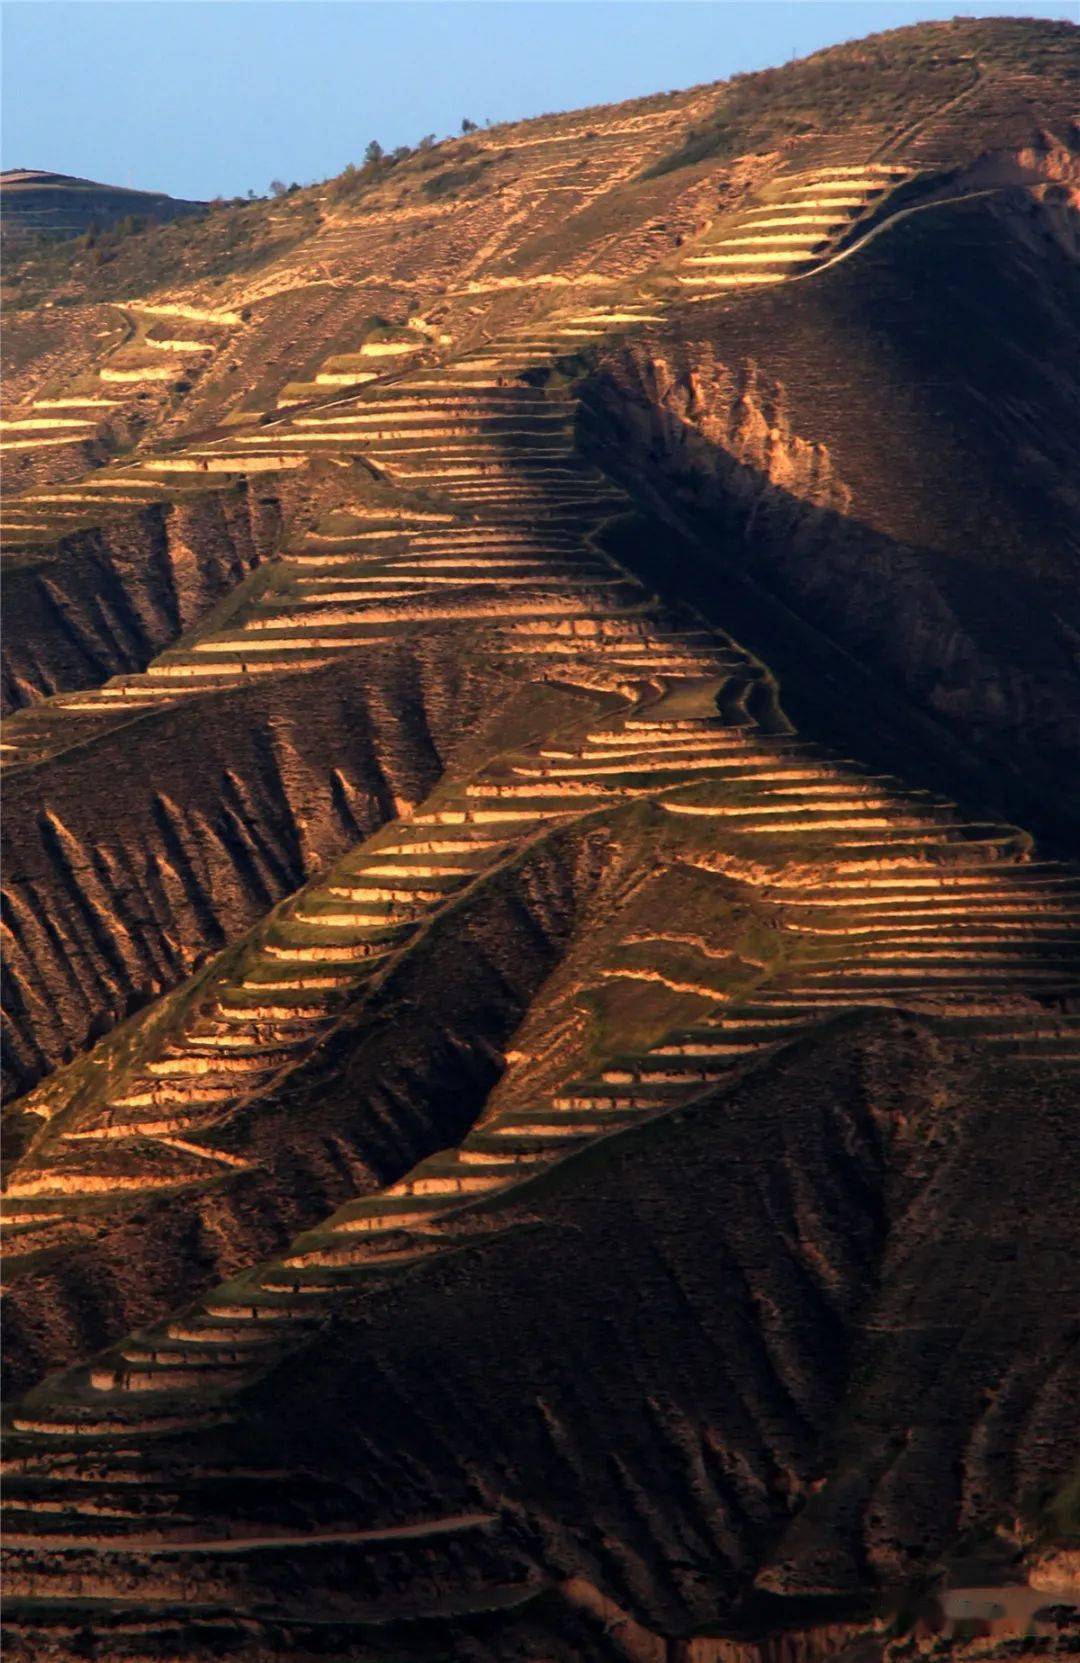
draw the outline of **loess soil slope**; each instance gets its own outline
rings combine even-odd
[[[1001,18],[914,26],[729,83],[484,130],[281,196],[64,244],[19,242],[5,270],[4,723],[8,1652],[19,1663],[315,1663],[823,1663],[1043,1657],[1077,1645],[1075,1114],[1080,1096],[1078,710],[1078,33],[1070,25]]]

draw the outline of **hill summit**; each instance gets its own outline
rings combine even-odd
[[[106,229],[126,220],[161,223],[204,209],[207,204],[172,198],[166,194],[106,185],[62,174],[32,169],[11,169],[0,174],[0,228],[9,243],[31,237],[69,238],[94,228]]]

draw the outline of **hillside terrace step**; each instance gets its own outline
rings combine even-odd
[[[460,1197],[491,1192],[520,1181],[524,1175],[522,1169],[513,1162],[500,1166],[475,1167],[469,1168],[459,1166],[443,1171],[421,1172],[400,1181],[392,1189],[391,1194],[432,1199],[445,1198],[452,1201]]]
[[[352,903],[341,915],[339,920],[354,923],[385,920],[393,921],[403,908],[408,913],[419,913],[450,898],[461,885],[464,875],[458,874],[455,882],[449,882],[440,888],[374,888],[361,883],[328,886],[327,893],[334,901]],[[323,915],[310,911],[300,911],[292,914],[298,921],[319,922]]]
[[[884,893],[918,900],[935,891],[964,898],[973,891],[989,890],[993,893],[1023,897],[1029,885],[1053,895],[1061,889],[1076,889],[1080,876],[1065,869],[1050,870],[1020,862],[993,862],[982,860],[973,871],[969,862],[965,869],[908,862],[901,868],[883,872],[862,872],[845,876],[827,876],[811,881],[814,891],[835,893],[841,896],[864,894],[874,902]],[[807,887],[806,877],[781,875],[772,880],[772,887],[802,890]],[[812,904],[811,896],[803,904]]]
[[[528,806],[516,809],[501,805],[490,808],[446,809],[414,817],[414,825],[457,825],[474,824],[479,826],[520,825],[543,819],[580,814],[604,805],[605,799],[571,799],[561,797],[552,799],[534,799],[529,801]]]
[[[480,587],[491,592],[494,602],[507,588],[524,588],[545,597],[553,587],[557,593],[578,589],[612,589],[629,587],[627,579],[608,570],[577,572],[572,565],[564,572],[539,562],[531,562],[531,569],[520,569],[507,562],[493,569],[485,563],[468,572],[419,573],[400,577],[388,573],[344,580],[343,586],[297,597],[283,606],[276,598],[261,597],[255,606],[272,616],[268,625],[260,621],[260,627],[273,627],[273,619],[308,627],[313,619],[325,623],[338,621],[338,615],[325,608],[349,605],[363,606],[382,601],[411,601],[410,616],[417,606],[437,602],[447,591]],[[251,618],[242,627],[252,628]]]
[[[168,1042],[168,1052],[178,1056],[199,1055],[213,1056],[223,1051],[231,1055],[262,1057],[271,1061],[280,1057],[284,1058],[304,1044],[297,1036],[275,1036],[265,1039],[196,1028],[192,1028]]]
[[[827,244],[828,238],[823,234],[789,230],[750,236],[727,236],[714,246],[718,250],[735,250],[757,248],[769,248],[785,249],[792,245],[798,246],[810,257]],[[688,257],[687,263],[693,264],[712,257],[708,254]]]
[[[392,551],[378,558],[380,570],[392,571],[399,566],[421,570],[436,570],[460,568],[476,560],[528,567],[532,563],[569,565],[586,560],[607,565],[571,531],[557,532],[549,529],[531,536],[521,535],[515,526],[504,521],[499,527],[461,539],[435,538],[425,541],[411,540],[406,550]]]
[[[680,1087],[689,1089],[724,1079],[727,1069],[706,1066],[706,1062],[731,1062],[761,1048],[755,1043],[731,1043],[726,1045],[715,1045],[707,1051],[703,1048],[691,1054],[677,1051],[664,1052],[668,1062],[642,1060],[603,1069],[600,1078],[603,1087],[619,1085],[634,1087]],[[567,1106],[582,1106],[579,1100]],[[660,1054],[653,1051],[649,1056],[655,1058]]]
[[[368,459],[377,467],[386,465],[393,474],[429,480],[445,479],[472,490],[488,487],[530,490],[581,489],[585,487],[600,489],[600,483],[582,461],[564,445],[554,446],[541,445],[517,446],[441,441],[428,445],[371,446]],[[405,462],[424,463],[423,467],[407,469]]]
[[[397,564],[409,565],[438,558],[461,565],[479,557],[525,562],[532,559],[555,561],[586,557],[599,564],[602,558],[569,529],[557,532],[547,528],[524,535],[520,527],[505,520],[471,526],[471,535],[458,538],[438,537],[422,540],[413,537],[405,547],[391,549],[376,557],[381,569]]]
[[[651,608],[633,595],[618,605],[609,604],[606,608],[588,607],[576,601],[561,609],[550,609],[540,617],[522,616],[507,626],[508,635],[513,639],[561,645],[574,641],[602,641],[612,648],[625,648],[659,657],[674,652],[693,654],[708,649],[699,649],[692,644],[684,646],[678,638],[657,634],[651,626]]]
[[[858,859],[855,863],[863,866],[913,858],[935,861],[940,857],[947,859],[981,849],[992,855],[1012,853],[1022,842],[1024,835],[1014,828],[987,828],[987,834],[980,837],[971,835],[980,828],[943,819],[936,831],[919,834],[900,827],[887,837],[881,837],[874,831],[853,832],[850,828],[834,840],[835,864],[845,861],[845,851],[857,852]]]
[[[663,805],[667,812],[678,815],[697,815],[730,820],[733,834],[749,836],[765,835],[814,834],[831,831],[874,833],[874,844],[886,847],[879,834],[888,832],[901,844],[939,843],[959,828],[943,823],[938,831],[927,830],[927,820],[876,810],[870,805],[854,807],[849,811],[792,807],[777,813],[765,806],[732,804],[727,801],[698,803],[670,800]]]
[[[908,165],[897,162],[863,162],[855,164],[828,164],[783,175],[781,182],[785,184],[798,181],[816,180],[848,177],[870,181],[878,179],[888,182],[909,177],[913,171]]]
[[[133,679],[128,683],[138,694],[159,685],[165,693],[174,687],[188,688],[196,683],[203,692],[229,687],[245,677],[257,677],[295,668],[295,661],[287,657],[257,660],[248,660],[241,657],[239,645],[236,650],[205,647],[207,657],[203,660],[178,653],[149,665],[144,673],[146,681]],[[331,660],[317,655],[309,659],[308,668]],[[221,653],[217,663],[209,655],[213,650]],[[245,641],[242,646],[245,655],[250,649]],[[350,641],[346,644],[351,648],[361,643]],[[309,652],[310,644],[297,650]]]
[[[99,1414],[82,1416],[63,1415],[49,1416],[43,1413],[13,1415],[11,1423],[14,1431],[49,1437],[76,1440],[148,1437],[174,1432],[192,1432],[215,1423],[210,1415],[177,1415],[130,1417],[115,1416],[104,1418]]]
[[[1080,1034],[1052,1028],[1044,1028],[1031,1031],[1018,1030],[1011,1032],[988,1033],[982,1036],[985,1043],[998,1047],[1016,1049],[1026,1055],[1036,1055],[1036,1047],[1042,1045],[1053,1048],[1054,1055],[1060,1059],[1070,1058],[1080,1061]]]
[[[656,715],[625,718],[620,727],[592,730],[587,736],[589,743],[621,742],[629,735],[643,734],[660,738],[722,733],[736,739],[746,731],[726,721],[715,713],[705,715],[678,717]],[[807,742],[792,739],[792,743],[804,744]]]
[[[863,894],[853,893],[813,897],[785,895],[783,905],[813,915],[820,912],[853,911],[865,922],[947,917],[975,922],[982,920],[1008,922],[1029,919],[1037,925],[1056,915],[1073,917],[1077,910],[1068,891],[1046,891],[997,889],[958,891],[929,889],[921,891],[901,891],[873,890]]]
[[[391,950],[408,931],[407,926],[393,919],[379,920],[372,924],[353,924],[350,919],[351,908],[329,894],[324,880],[302,890],[287,904],[286,910],[275,916],[260,944],[260,953],[273,944],[301,944],[309,940],[319,941],[323,931],[348,930],[358,943],[366,945],[372,955]]]
[[[604,802],[607,794],[572,784],[558,790],[549,787],[543,778],[530,781],[512,782],[469,782],[465,788],[465,797],[470,800],[515,800],[539,798],[547,801],[576,803],[593,801]]]
[[[47,1530],[54,1525],[59,1535],[70,1529],[70,1521],[90,1519],[115,1522],[146,1522],[148,1511],[136,1506],[124,1507],[111,1500],[78,1495],[48,1496],[10,1493],[10,1488],[4,1507],[4,1517],[8,1527],[17,1533],[30,1521],[39,1529]],[[174,1523],[193,1525],[197,1522],[194,1515],[179,1513],[171,1506],[170,1517]]]
[[[523,384],[486,391],[473,386],[459,392],[441,390],[436,383],[429,386],[423,398],[399,384],[356,399],[336,401],[317,414],[293,416],[286,425],[295,425],[308,420],[365,424],[388,420],[477,419],[513,417],[544,418],[565,422],[572,420],[581,404],[575,397],[551,395]]]
[[[692,266],[724,267],[728,268],[747,267],[766,267],[773,269],[779,267],[805,264],[815,257],[813,247],[787,249],[776,249],[767,253],[742,252],[734,253],[715,253],[688,257],[686,264]]]
[[[76,434],[50,434],[45,433],[32,437],[24,436],[16,438],[0,438],[0,452],[6,452],[64,446],[85,442],[93,435],[84,433]]]
[[[534,526],[560,526],[565,522],[577,531],[590,516],[598,518],[624,506],[626,500],[619,491],[586,485],[557,485],[551,481],[538,481],[535,471],[527,475],[520,471],[503,482],[492,480],[486,485],[464,480],[448,483],[444,491],[464,510],[482,513],[492,525],[519,526],[527,516]]]
[[[903,986],[910,982],[938,986],[943,982],[950,982],[956,987],[977,987],[981,982],[1019,986],[1041,983],[1057,988],[1067,983],[1069,974],[1077,975],[1076,965],[1043,965],[1019,966],[1014,963],[993,963],[982,966],[967,960],[933,964],[884,960],[874,964],[825,967],[815,970],[806,966],[801,969],[806,983],[795,992],[818,986],[842,989],[861,985],[878,987]]]
[[[184,1112],[164,1113],[148,1116],[146,1111],[125,1110],[113,1114],[108,1121],[85,1129],[67,1131],[61,1134],[62,1142],[114,1142],[146,1138],[158,1139],[176,1134],[183,1134],[205,1128],[207,1103],[199,1102]],[[223,1103],[233,1102],[239,1094],[235,1089]]]
[[[706,276],[694,276],[678,275],[676,281],[681,285],[688,287],[734,287],[776,283],[784,281],[781,274],[769,272],[726,274],[719,273]]]
[[[452,865],[424,861],[410,866],[405,859],[381,860],[372,855],[371,863],[356,875],[358,884],[364,879],[383,881],[388,878],[428,880],[438,880],[442,887],[431,892],[433,898],[442,898],[452,894],[460,883],[483,869],[475,863]],[[416,894],[411,890],[393,890],[386,892],[390,898],[408,898]],[[339,893],[337,886],[331,886],[331,893]]]
[[[793,923],[788,926],[798,934],[817,939],[918,941],[923,939],[955,944],[1012,941],[1040,946],[1051,941],[1066,943],[1076,940],[1076,933],[1064,928],[1068,918],[1076,915],[1051,913],[1044,918],[1013,917],[967,918],[950,910],[886,916],[869,923],[862,915],[858,923],[839,924],[826,927]],[[961,927],[969,933],[962,935],[955,932]]]
[[[391,441],[429,441],[440,439],[463,440],[475,445],[505,438],[544,438],[573,435],[573,428],[563,413],[549,410],[523,412],[506,409],[467,413],[433,412],[381,415],[359,414],[348,416],[313,415],[294,417],[289,430],[311,432],[316,435],[325,430],[359,436],[381,444]]]
[[[457,892],[454,880],[467,881],[488,870],[507,846],[507,841],[501,836],[467,826],[454,828],[463,835],[448,838],[435,836],[422,827],[417,831],[415,840],[395,843],[371,854],[371,860],[387,858],[387,867],[402,862],[449,862],[439,875],[446,878],[448,895]],[[419,865],[408,870],[422,870]]]
[[[229,1101],[235,1093],[235,1082],[228,1080],[184,1079],[182,1086],[177,1080],[165,1081],[151,1077],[145,1080],[137,1075],[120,1095],[110,1099],[110,1108],[117,1111],[130,1110],[163,1109],[175,1106],[211,1105]]]
[[[847,777],[833,764],[824,763],[805,748],[778,742],[756,730],[743,730],[741,738],[734,735],[677,736],[669,743],[656,743],[651,736],[629,736],[624,743],[588,744],[572,749],[544,746],[537,754],[557,764],[576,768],[654,766],[668,761],[721,759],[734,763],[765,760],[771,765],[796,770],[793,778],[837,782]],[[725,687],[734,677],[742,674],[743,665],[725,662],[723,653],[710,653]],[[756,745],[750,743],[750,734],[758,741]]]
[[[400,472],[399,461],[418,460],[428,456],[447,461],[492,461],[504,467],[510,464],[532,464],[539,460],[565,459],[574,456],[573,447],[545,433],[530,434],[518,428],[515,433],[491,434],[486,443],[483,434],[454,435],[443,428],[426,432],[369,434],[359,429],[308,429],[269,436],[250,435],[243,442],[250,446],[268,445],[304,448],[325,447],[336,449],[363,446],[375,464],[392,463]]]
[[[768,786],[770,794],[786,781],[812,782],[820,779],[824,770],[778,767],[775,759],[764,753],[734,751],[715,755],[696,753],[687,755],[669,754],[655,760],[640,755],[620,762],[528,769],[521,768],[520,772],[555,780],[640,778],[658,775],[717,772],[735,782],[746,781],[762,786],[761,799],[765,796],[764,788]]]
[[[237,1292],[210,1296],[189,1321],[204,1320],[212,1324],[219,1322],[253,1324],[260,1328],[266,1327],[273,1331],[283,1332],[299,1324],[313,1324],[320,1320],[320,1310],[311,1304],[299,1307],[292,1302],[273,1297],[261,1289],[246,1289],[242,1298]]]
[[[501,1169],[509,1162],[513,1162],[514,1169],[523,1175],[531,1169],[535,1169],[547,1162],[547,1151],[530,1146],[519,1151],[507,1147],[509,1139],[497,1144],[488,1142],[485,1128],[470,1134],[468,1140],[455,1152],[457,1160],[462,1166],[483,1168],[489,1166]]]
[[[481,367],[460,363],[455,366],[454,375],[442,375],[436,370],[427,372],[431,379],[416,376],[398,381],[395,386],[402,392],[427,391],[465,393],[515,390],[523,394],[532,392],[538,400],[543,398],[542,390],[529,388],[529,384],[520,380],[516,372],[494,377]]]
[[[557,1143],[591,1140],[605,1132],[618,1130],[641,1121],[641,1109],[623,1110],[600,1109],[586,1114],[570,1112],[520,1111],[486,1123],[484,1133],[491,1138],[521,1140],[525,1145],[536,1139]],[[649,1104],[650,1110],[655,1109],[656,1104]]]
[[[207,1308],[185,1318],[171,1320],[153,1329],[137,1333],[129,1344],[145,1347],[163,1345],[193,1347],[197,1356],[204,1347],[249,1348],[254,1351],[275,1345],[283,1332],[278,1320],[265,1321],[256,1311],[226,1319]]]
[[[763,1016],[741,1019],[732,1017],[724,1027],[717,1025],[687,1032],[675,1032],[643,1054],[645,1059],[669,1059],[708,1060],[714,1057],[722,1058],[735,1057],[767,1045],[777,1044],[804,1031],[812,1019],[804,1009],[798,1015],[774,1018]]]
[[[1015,965],[1026,968],[1030,959],[1038,963],[1069,964],[1069,948],[1077,951],[1076,937],[1066,934],[1048,940],[1028,939],[1009,941],[982,937],[953,939],[940,932],[927,932],[925,937],[859,941],[857,951],[859,964],[868,965],[906,960],[924,962],[944,958],[959,965]]]
[[[310,1234],[314,1237],[334,1237],[377,1232],[430,1222],[446,1209],[441,1196],[417,1196],[384,1191],[375,1196],[348,1203],[334,1217]]]
[[[165,474],[227,474],[240,476],[257,472],[277,472],[306,466],[306,459],[301,455],[275,452],[264,455],[252,455],[234,450],[228,454],[211,451],[194,451],[183,457],[158,459],[154,464],[155,470]]]
[[[184,1367],[147,1365],[109,1368],[100,1366],[90,1370],[90,1385],[95,1391],[112,1394],[128,1394],[158,1392],[170,1394],[204,1386],[209,1382],[221,1389],[242,1384],[245,1370],[234,1366],[218,1366],[208,1361],[202,1364],[194,1362]]]
[[[805,212],[795,208],[785,211],[779,210],[775,207],[768,209],[750,210],[735,228],[738,232],[783,231],[790,234],[818,237],[820,242],[829,240],[833,232],[846,223],[845,218],[839,218],[835,213]],[[750,217],[764,214],[769,217]]]
[[[836,191],[822,191],[807,187],[805,194],[793,193],[784,200],[792,206],[831,211],[842,210],[846,212],[865,209],[879,192],[877,189],[844,189]]]
[[[521,553],[531,546],[543,549],[551,542],[552,534],[548,532],[538,533],[532,525],[523,523],[516,526],[504,523],[494,525],[479,519],[453,521],[437,528],[418,530],[410,534],[410,549],[420,552],[443,550],[467,549],[477,543],[502,542]],[[561,546],[578,545],[582,540],[571,531],[565,531],[554,540]]]
[[[104,1175],[94,1168],[67,1166],[60,1172],[45,1171],[12,1178],[9,1185],[9,1195],[47,1198],[100,1197],[108,1195],[130,1195],[144,1192],[180,1189],[192,1182],[191,1174],[161,1175],[141,1173],[112,1173]]]
[[[261,1001],[252,996],[247,999],[239,993],[227,997],[223,996],[211,1006],[215,1018],[223,1022],[242,1022],[257,1021],[282,1022],[290,1019],[300,1023],[325,1019],[327,1015],[326,1006],[309,1002],[305,1004]],[[339,989],[348,985],[351,979],[343,976],[337,984]]]
[[[615,574],[612,568],[593,561],[568,559],[518,558],[503,552],[490,554],[478,550],[470,558],[421,556],[411,559],[388,561],[343,576],[338,573],[298,578],[293,586],[298,596],[313,601],[339,596],[368,596],[394,585],[414,590],[428,584],[458,584],[474,582],[497,584],[513,579],[527,582],[591,576],[609,578]],[[282,604],[279,596],[259,597],[265,605]]]
[[[357,1273],[385,1267],[411,1264],[424,1254],[412,1244],[403,1246],[393,1239],[397,1230],[408,1231],[409,1225],[404,1224],[337,1239],[290,1254],[281,1260],[281,1270],[274,1281],[267,1280],[265,1286],[289,1291],[295,1296],[324,1296],[348,1287]],[[391,1237],[389,1245],[380,1241],[380,1237]]]
[[[388,951],[373,952],[370,943],[363,941],[356,942],[342,941],[317,942],[312,941],[298,944],[265,943],[263,949],[267,956],[283,963],[354,964],[369,966],[388,956]]]
[[[557,464],[562,453],[549,454],[538,450],[514,454],[506,453],[457,458],[453,451],[433,448],[430,453],[431,460],[425,466],[405,466],[406,462],[421,462],[424,453],[371,449],[369,460],[377,467],[383,467],[392,481],[417,481],[465,487],[465,493],[479,501],[479,487],[487,483],[499,489],[514,491],[518,485],[530,482],[556,484],[573,476]]]
[[[288,915],[291,923],[311,925],[318,930],[350,930],[409,924],[425,911],[428,900],[445,898],[442,894],[422,898],[415,894],[408,894],[395,901],[382,897],[369,897],[363,889],[335,886],[327,891],[327,903],[320,902],[319,907],[298,907]],[[336,909],[329,911],[329,903]]]
[[[224,1370],[228,1379],[235,1380],[237,1370],[256,1367],[264,1360],[259,1357],[258,1342],[250,1346],[217,1344],[202,1347],[126,1346],[120,1352],[120,1363],[126,1366],[144,1366],[154,1370],[167,1371],[179,1369],[199,1371],[198,1378],[206,1379],[211,1371]]]
[[[179,1055],[169,1047],[163,1056],[147,1061],[143,1066],[145,1073],[156,1078],[174,1079],[179,1078],[204,1077],[208,1074],[256,1072],[271,1066],[275,1066],[287,1059],[288,1052],[280,1048],[273,1050],[266,1048],[234,1049],[209,1047],[202,1041],[203,1049]]]
[[[596,1084],[563,1091],[552,1097],[552,1107],[557,1111],[592,1113],[596,1112],[625,1113],[647,1110],[652,1111],[681,1101],[690,1093],[707,1084],[707,1077],[691,1078],[673,1083],[665,1080],[649,1081],[634,1079],[633,1089],[621,1090],[609,1085]]]
[[[570,762],[606,762],[630,758],[684,754],[690,755],[714,753],[736,755],[751,751],[750,734],[745,728],[726,727],[709,729],[696,733],[683,730],[666,736],[660,733],[588,734],[582,742],[570,748],[542,745],[536,753],[540,756]],[[778,761],[808,751],[806,746],[786,745],[772,741],[770,747]],[[766,742],[758,730],[751,730],[754,740],[760,745]]]
[[[597,480],[582,466],[544,464],[526,467],[517,459],[511,462],[492,454],[482,467],[452,480],[445,493],[460,503],[466,503],[474,498],[480,507],[486,500],[498,506],[498,499],[506,497],[510,522],[521,527],[529,523],[536,529],[532,509],[537,504],[563,502],[577,506],[593,502],[625,504],[628,500],[622,490],[608,482]],[[489,513],[488,524],[505,523]],[[427,479],[435,477],[428,471],[421,476]]]
[[[380,594],[365,596],[354,611],[319,600],[309,604],[310,611],[300,607],[291,615],[282,612],[250,617],[241,625],[242,633],[230,638],[210,637],[193,645],[192,651],[215,652],[285,649],[292,645],[322,648],[332,644],[365,645],[370,639],[385,639],[385,630],[372,631],[372,625],[410,624],[428,621],[488,621],[497,627],[503,619],[518,621],[555,620],[566,624],[641,615],[642,609],[632,588],[620,577],[568,584],[562,587],[613,590],[606,612],[597,614],[588,609],[589,595],[565,597],[530,583],[540,591],[534,595],[503,595],[497,592],[485,597],[422,594],[410,601],[395,602]],[[318,633],[325,628],[337,631],[334,635]]]

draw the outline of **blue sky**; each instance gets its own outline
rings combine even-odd
[[[172,0],[7,0],[3,7],[3,165],[39,167],[196,198],[266,191],[272,177],[305,183],[337,172],[376,136],[388,149],[433,131],[440,137],[459,128],[462,118],[502,120],[677,88],[775,64],[840,41],[919,20],[957,15],[1033,15],[1077,20],[1077,0],[962,5],[906,0],[604,0]]]

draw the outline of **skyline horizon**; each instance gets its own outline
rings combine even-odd
[[[272,181],[314,185],[359,162],[372,137],[386,147],[414,146],[430,127],[438,141],[458,134],[466,117],[482,128],[717,83],[896,28],[959,18],[1075,22],[1076,6],[1057,0],[1037,0],[1020,11],[1003,0],[958,14],[950,0],[648,0],[308,0],[54,0],[6,0],[0,164],[5,172],[27,169],[196,201],[267,195]],[[356,119],[332,96],[319,97],[318,75],[349,87],[350,53],[360,32],[369,36],[367,104]],[[589,53],[585,74],[562,56],[568,29],[585,44],[617,16],[620,30],[606,32],[604,61]],[[46,51],[67,96],[60,106],[29,70]],[[124,68],[155,44],[161,84],[148,87]],[[484,7],[485,49],[461,38],[460,24]],[[288,121],[266,124],[261,108],[267,89],[278,94]],[[186,87],[197,102],[182,109],[176,96],[194,49],[199,72]],[[406,80],[392,72],[403,40],[414,54],[414,73]],[[103,127],[97,107],[107,89],[116,119]],[[525,76],[514,56],[524,40],[532,49]],[[225,86],[237,64],[249,71],[240,85]],[[332,36],[343,48],[319,62]],[[135,147],[145,166],[131,167],[133,136]],[[276,136],[287,124],[287,150]],[[542,37],[529,29],[543,21]]]

